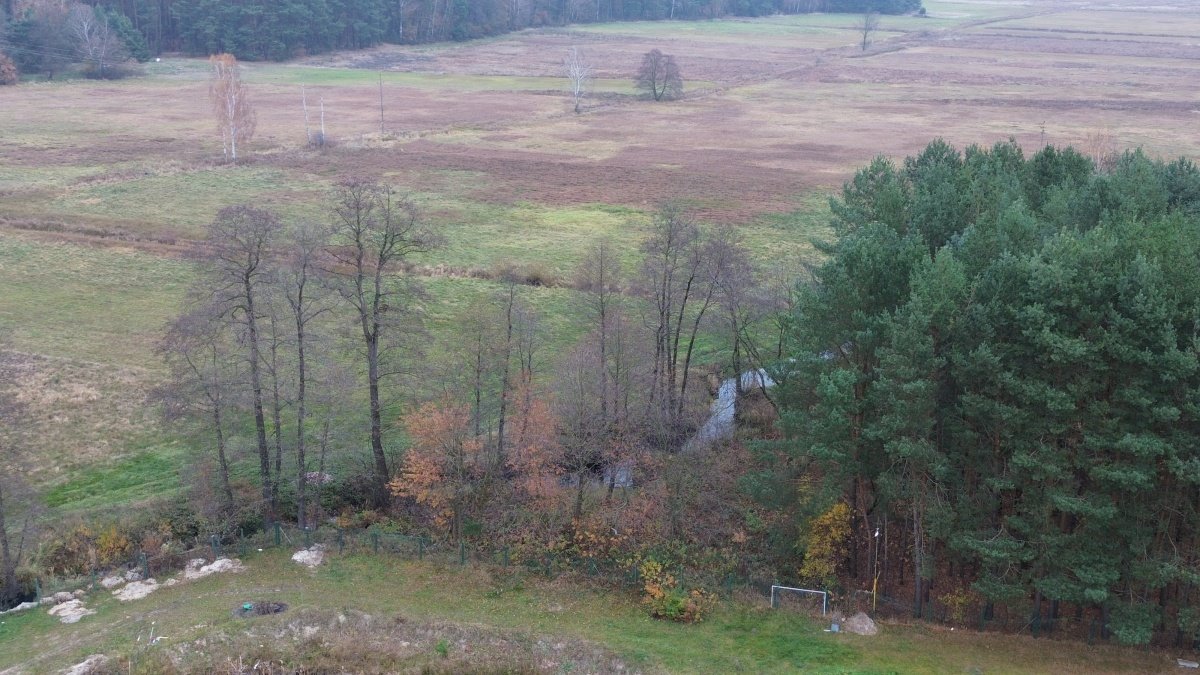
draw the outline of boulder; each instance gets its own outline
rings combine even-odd
[[[109,663],[109,658],[104,655],[92,655],[82,662],[68,669],[62,671],[62,675],[93,675],[97,673],[106,672],[106,667]]]
[[[86,616],[95,614],[95,611],[85,607],[81,601],[73,599],[57,605],[49,610],[49,614],[58,618],[63,624],[71,624],[76,623]]]
[[[149,579],[145,581],[135,581],[116,591],[113,594],[117,599],[124,602],[142,599],[157,590],[160,586],[155,579]]]
[[[321,545],[315,545],[311,547],[297,552],[292,556],[292,560],[311,569],[316,567],[323,563],[324,555],[324,547]]]
[[[45,599],[48,603],[52,603],[58,605],[75,599],[74,595],[69,592],[63,591],[54,594]]]
[[[24,602],[6,611],[0,612],[0,615],[23,612],[38,607],[38,602]]]
[[[189,561],[184,571],[184,578],[188,580],[194,580],[206,577],[213,574],[244,571],[245,567],[238,559],[219,558],[210,564],[204,564],[204,559],[196,559]]]
[[[121,575],[115,575],[101,579],[100,584],[106,589],[110,590],[127,582]]]
[[[141,581],[143,577],[140,571],[136,570],[128,570],[124,575],[124,580],[127,582],[134,582]]]
[[[842,631],[859,635],[872,636],[878,634],[878,628],[875,622],[868,616],[864,613],[860,612],[845,620],[840,627]]]

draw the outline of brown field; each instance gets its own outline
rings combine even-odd
[[[1079,143],[1099,128],[1111,133],[1120,149],[1140,145],[1163,156],[1198,154],[1200,110],[1200,9],[1178,2],[1139,9],[1124,2],[1084,11],[1071,2],[931,2],[929,19],[887,18],[870,52],[858,52],[852,17],[823,16],[676,24],[626,24],[534,31],[467,44],[402,47],[316,57],[290,65],[249,66],[260,124],[253,155],[238,169],[216,165],[216,144],[207,112],[202,61],[170,61],[152,66],[152,78],[127,82],[42,84],[2,92],[8,119],[0,122],[0,187],[6,199],[0,215],[25,221],[49,220],[160,235],[193,237],[221,204],[252,200],[304,212],[334,178],[356,172],[382,176],[435,202],[560,207],[605,203],[644,211],[667,197],[691,200],[703,218],[744,223],[803,207],[805,195],[830,192],[875,153],[903,157],[938,135],[960,145],[1015,138],[1025,146]],[[664,105],[637,100],[624,80],[643,51],[655,45],[676,54],[692,84],[688,100]],[[601,77],[583,116],[569,113],[557,64],[568,46],[579,46]],[[321,153],[304,150],[299,85],[306,83],[311,115],[324,99],[327,129],[339,146]],[[385,71],[386,135],[379,135],[377,68]],[[193,192],[180,209],[163,204],[182,187]]]

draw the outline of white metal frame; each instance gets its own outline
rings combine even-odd
[[[772,609],[777,607],[777,603],[776,590],[786,590],[811,594],[818,594],[822,596],[822,615],[827,615],[828,599],[828,592],[824,591],[783,586],[779,585],[772,585],[770,599]]]

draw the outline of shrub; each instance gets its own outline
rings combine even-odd
[[[14,85],[18,83],[19,79],[19,72],[13,60],[3,53],[0,53],[0,86],[7,85]]]
[[[967,610],[979,600],[978,595],[968,587],[960,587],[948,591],[937,598],[946,607],[948,619],[957,624],[963,624],[966,619]]]
[[[41,567],[49,574],[56,576],[72,576],[85,574],[96,566],[96,552],[93,532],[85,525],[81,523],[58,536],[51,537],[44,545],[40,554]]]
[[[685,623],[699,623],[717,602],[715,596],[700,589],[686,590],[680,587],[677,579],[667,571],[662,563],[652,559],[647,559],[641,563],[639,570],[643,583],[644,592],[643,603],[653,617]]]
[[[805,548],[805,557],[799,573],[802,577],[818,581],[827,585],[833,585],[836,581],[836,571],[847,556],[847,542],[851,534],[850,509],[844,502],[837,502],[825,513],[814,519],[810,526]]]
[[[99,564],[106,567],[127,561],[132,553],[133,547],[129,537],[115,525],[111,525],[100,533],[95,542],[96,556]]]

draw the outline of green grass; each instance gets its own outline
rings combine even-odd
[[[143,369],[157,369],[157,362],[150,357],[168,318],[177,311],[191,277],[191,264],[133,251],[34,241],[0,232],[0,325],[9,330],[8,338],[16,349],[58,358],[68,358]]]
[[[310,609],[335,612],[361,611],[386,620],[396,616],[419,621],[447,621],[497,630],[516,636],[583,639],[617,652],[633,668],[646,672],[711,673],[840,673],[1043,672],[1086,673],[1152,672],[1169,663],[1161,654],[1006,636],[960,633],[886,624],[875,638],[824,633],[823,624],[794,613],[768,610],[763,599],[722,602],[706,621],[692,626],[649,619],[632,590],[595,588],[586,580],[545,580],[535,576],[498,576],[481,568],[449,566],[370,555],[333,556],[317,571],[308,571],[289,561],[290,549],[250,555],[246,573],[217,576],[158,591],[144,600],[120,604],[106,592],[91,593],[85,603],[98,612],[74,625],[61,625],[40,610],[6,618],[0,626],[0,669],[20,664],[37,672],[68,666],[93,653],[146,655],[143,643],[149,634],[168,636],[157,649],[219,650],[245,632],[247,620],[234,618],[232,610],[246,601],[286,602],[290,610],[281,616],[248,620],[281,628]],[[187,646],[204,637],[205,647]]]

